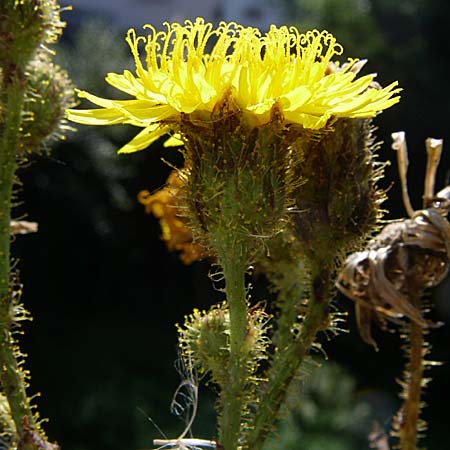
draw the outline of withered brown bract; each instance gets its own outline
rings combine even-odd
[[[420,309],[409,300],[412,290],[419,292],[426,288],[436,286],[445,278],[449,270],[450,248],[450,227],[447,216],[450,211],[450,185],[434,196],[434,182],[443,142],[432,138],[427,140],[428,161],[425,182],[424,204],[425,209],[414,212],[409,201],[406,182],[406,171],[408,163],[404,133],[395,133],[393,148],[398,151],[399,170],[405,206],[411,218],[390,223],[374,238],[369,242],[366,251],[353,253],[347,259],[340,273],[336,284],[339,290],[355,302],[357,322],[361,337],[368,343],[377,347],[371,335],[371,321],[375,318],[383,327],[387,320],[400,321],[404,316],[423,327],[427,327],[433,324],[424,318]]]

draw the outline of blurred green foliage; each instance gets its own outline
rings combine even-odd
[[[367,435],[369,434],[373,415],[370,404],[364,396],[357,396],[355,380],[349,372],[332,361],[310,362],[302,370],[302,375],[293,383],[288,394],[288,401],[279,424],[279,429],[266,444],[265,450],[277,449],[290,450],[358,450],[368,447]]]

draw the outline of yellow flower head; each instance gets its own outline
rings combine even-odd
[[[126,123],[141,127],[142,131],[119,151],[125,153],[141,150],[163,135],[177,131],[180,118],[186,114],[197,120],[208,122],[216,104],[230,93],[236,105],[251,124],[262,125],[270,121],[272,108],[276,105],[282,112],[286,124],[296,124],[308,129],[317,130],[325,127],[330,119],[343,117],[352,118],[370,118],[399,101],[397,83],[393,83],[382,90],[371,87],[375,74],[356,78],[356,61],[352,59],[336,70],[329,71],[332,58],[343,53],[343,48],[329,32],[313,30],[302,34],[294,27],[274,26],[264,35],[257,29],[223,22],[216,28],[199,17],[195,22],[165,24],[167,31],[158,31],[151,25],[143,26],[149,33],[145,36],[137,36],[134,29],[129,29],[126,40],[135,59],[136,73],[125,70],[123,74],[109,73],[105,79],[109,84],[133,97],[127,100],[112,100],[101,98],[84,91],[79,91],[79,95],[102,108],[82,110],[68,110],[67,117],[74,122],[91,125],[104,125]],[[145,61],[141,60],[142,47],[145,51]]]

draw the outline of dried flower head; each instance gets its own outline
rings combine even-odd
[[[450,226],[446,217],[450,211],[450,187],[445,188],[434,196],[434,181],[442,147],[442,141],[427,139],[428,162],[426,171],[424,203],[428,208],[414,212],[407,193],[406,175],[407,163],[406,144],[404,133],[393,133],[394,141],[393,148],[398,151],[399,168],[404,196],[404,202],[411,218],[388,224],[375,238],[370,241],[365,251],[354,253],[348,257],[338,277],[337,286],[345,295],[355,301],[357,321],[362,338],[370,344],[376,346],[371,334],[371,322],[373,318],[383,325],[389,320],[398,321],[405,317],[424,328],[431,324],[423,316],[421,308],[411,302],[410,297],[412,293],[416,295],[425,288],[435,286],[441,282],[447,274],[450,266]]]
[[[217,28],[198,17],[195,22],[165,24],[167,31],[158,31],[151,25],[143,26],[149,33],[145,36],[138,36],[133,28],[129,30],[126,40],[135,59],[136,75],[126,70],[123,74],[109,73],[105,79],[109,84],[133,97],[129,100],[112,100],[101,98],[84,91],[79,91],[79,95],[98,105],[100,109],[68,110],[67,115],[70,120],[87,125],[104,125],[127,123],[144,128],[135,138],[118,151],[125,153],[137,151],[147,147],[162,135],[180,130],[180,120],[187,114],[195,121],[208,122],[218,103],[226,96],[231,95],[236,106],[250,123],[260,125],[270,122],[273,106],[278,106],[286,124],[295,124],[307,129],[317,130],[323,128],[335,117],[370,118],[399,101],[397,83],[393,83],[382,90],[373,88],[374,73],[357,79],[353,66],[360,64],[353,58],[339,70],[330,70],[330,62],[334,57],[342,54],[343,48],[329,32],[316,30],[301,34],[295,27],[273,26],[264,36],[257,28],[247,28],[234,23],[220,23]],[[145,59],[141,61],[141,44],[145,52]]]

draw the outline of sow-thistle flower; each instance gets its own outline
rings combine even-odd
[[[147,35],[139,37],[132,28],[125,37],[135,60],[136,72],[109,73],[106,82],[134,98],[123,100],[108,100],[80,90],[78,94],[100,107],[96,109],[68,110],[67,117],[73,121],[89,125],[131,124],[143,128],[136,137],[122,147],[119,153],[129,153],[147,148],[152,142],[165,135],[175,136],[184,146],[186,181],[183,194],[195,234],[215,248],[218,241],[210,238],[220,230],[243,237],[268,238],[284,230],[288,208],[300,209],[293,194],[296,188],[312,174],[296,170],[309,152],[320,152],[320,146],[313,146],[327,136],[335,153],[334,159],[339,159],[339,146],[344,140],[334,139],[334,128],[342,120],[357,120],[370,118],[399,101],[397,82],[384,88],[374,87],[374,73],[357,78],[357,73],[364,62],[353,59],[342,65],[332,60],[343,53],[343,48],[329,32],[313,30],[302,34],[294,27],[272,26],[265,35],[257,29],[223,22],[216,28],[199,17],[195,22],[165,24],[166,31],[157,31],[152,25],[146,25]],[[359,138],[350,133],[354,143]]]
[[[134,139],[118,151],[125,153],[142,150],[160,137],[171,132],[178,132],[183,115],[189,115],[195,120],[207,123],[219,102],[230,92],[236,106],[250,122],[260,125],[270,122],[272,108],[276,105],[280,108],[285,124],[295,124],[314,131],[323,128],[333,119],[341,117],[358,118],[372,117],[399,101],[397,83],[393,83],[383,89],[370,88],[375,76],[371,74],[358,79],[352,68],[358,60],[350,60],[342,69],[330,73],[328,69],[333,57],[341,55],[344,49],[329,32],[315,30],[302,34],[294,27],[272,27],[264,36],[257,28],[247,28],[234,23],[222,23],[216,28],[199,17],[195,22],[185,21],[184,26],[178,23],[166,24],[167,31],[158,31],[151,25],[144,25],[149,34],[138,37],[134,29],[129,30],[126,39],[135,60],[136,74],[126,70],[123,74],[109,73],[105,79],[109,84],[135,98],[127,100],[110,100],[98,97],[85,91],[78,91],[80,96],[101,107],[100,109],[68,110],[68,118],[76,122],[91,125],[130,124],[144,128]],[[141,60],[142,46],[145,52],[145,60]]]

